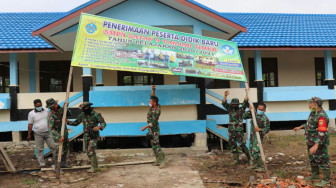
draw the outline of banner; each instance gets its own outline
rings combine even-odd
[[[237,44],[233,42],[164,29],[143,25],[82,13],[80,20],[75,43],[71,66],[87,67],[92,68],[116,70],[149,73],[175,75],[199,77],[240,81],[246,82],[246,80],[238,49]]]

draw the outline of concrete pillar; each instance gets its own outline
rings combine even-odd
[[[14,131],[12,133],[12,141],[15,142],[21,142],[22,140],[22,132]]]
[[[17,95],[18,91],[19,92],[18,69],[18,57],[16,53],[11,53],[9,54],[10,60],[10,82],[9,89],[11,101],[10,112],[10,120],[13,121],[17,121],[18,119],[17,97]]]
[[[334,89],[334,83],[333,72],[333,68],[332,57],[331,50],[325,50],[324,53],[325,72],[325,81],[326,81],[328,85],[328,89]]]
[[[96,69],[96,86],[104,86],[103,79],[103,70],[101,69]]]
[[[208,151],[207,140],[207,133],[195,133],[195,139],[193,145],[191,146],[191,150],[204,151]]]
[[[336,124],[335,119],[330,118],[329,121],[328,129],[332,131],[332,132],[336,131]]]
[[[83,102],[89,101],[89,92],[91,88],[92,84],[92,69],[90,68],[83,68],[82,82],[83,84]]]
[[[36,91],[36,76],[35,72],[36,74],[35,63],[35,53],[30,53],[29,56],[29,87],[30,93],[35,93]]]
[[[263,93],[264,83],[262,77],[262,64],[261,51],[259,50],[255,50],[254,53],[255,71],[255,77],[257,85],[257,96],[258,102],[263,102]]]

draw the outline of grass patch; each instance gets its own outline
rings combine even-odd
[[[25,179],[23,183],[26,185],[32,185],[38,182],[35,181],[37,180],[32,179],[28,178],[30,179]]]

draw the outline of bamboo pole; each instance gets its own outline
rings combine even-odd
[[[73,71],[73,67],[71,65],[69,72],[68,82],[67,85],[66,96],[64,105],[62,121],[61,136],[64,137],[64,133],[66,122],[65,122],[68,109],[68,105],[70,89],[71,85]],[[60,174],[61,160],[63,148],[63,142],[59,143],[59,149],[58,156],[57,167],[56,178],[58,179],[60,178]]]
[[[263,149],[262,143],[261,141],[259,132],[256,132],[257,139],[259,148],[260,148],[260,152],[261,156],[264,166],[267,178],[270,178],[267,165],[266,162],[266,161]],[[251,112],[252,116],[253,126],[256,127],[257,127],[256,115],[255,114],[255,109],[250,97],[249,88],[249,86],[247,82],[245,82],[246,93],[247,93],[249,99],[249,103],[252,108]]]

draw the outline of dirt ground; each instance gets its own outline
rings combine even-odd
[[[92,175],[86,174],[86,169],[82,170],[64,170],[64,174],[61,175],[61,185],[56,185],[55,173],[52,171],[43,172],[37,171],[28,171],[25,173],[18,173],[14,174],[4,173],[0,173],[0,187],[79,187],[132,187],[168,187],[243,187],[252,179],[252,184],[248,187],[256,187],[265,178],[265,174],[247,170],[248,165],[245,156],[240,154],[241,164],[237,165],[232,165],[232,154],[226,150],[222,153],[218,148],[214,148],[210,152],[200,155],[168,155],[169,162],[165,169],[160,169],[149,164],[123,166],[104,168],[98,173]],[[280,178],[289,182],[295,182],[298,175],[306,177],[310,174],[310,170],[304,137],[302,136],[274,136],[270,135],[270,139],[264,141],[264,148],[271,176]],[[13,161],[14,165],[31,169],[37,165],[32,153],[32,146],[18,147],[12,149],[8,148],[7,151]],[[147,161],[154,158],[142,153],[132,155],[112,156],[105,153],[98,154],[99,164],[138,161]],[[332,162],[336,160],[336,135],[332,134],[330,140],[329,153],[330,155],[332,175],[331,174],[332,186],[336,186],[336,165]],[[84,165],[88,164],[85,154],[78,154],[74,153],[70,158],[73,165]],[[0,161],[0,168],[4,165]]]

